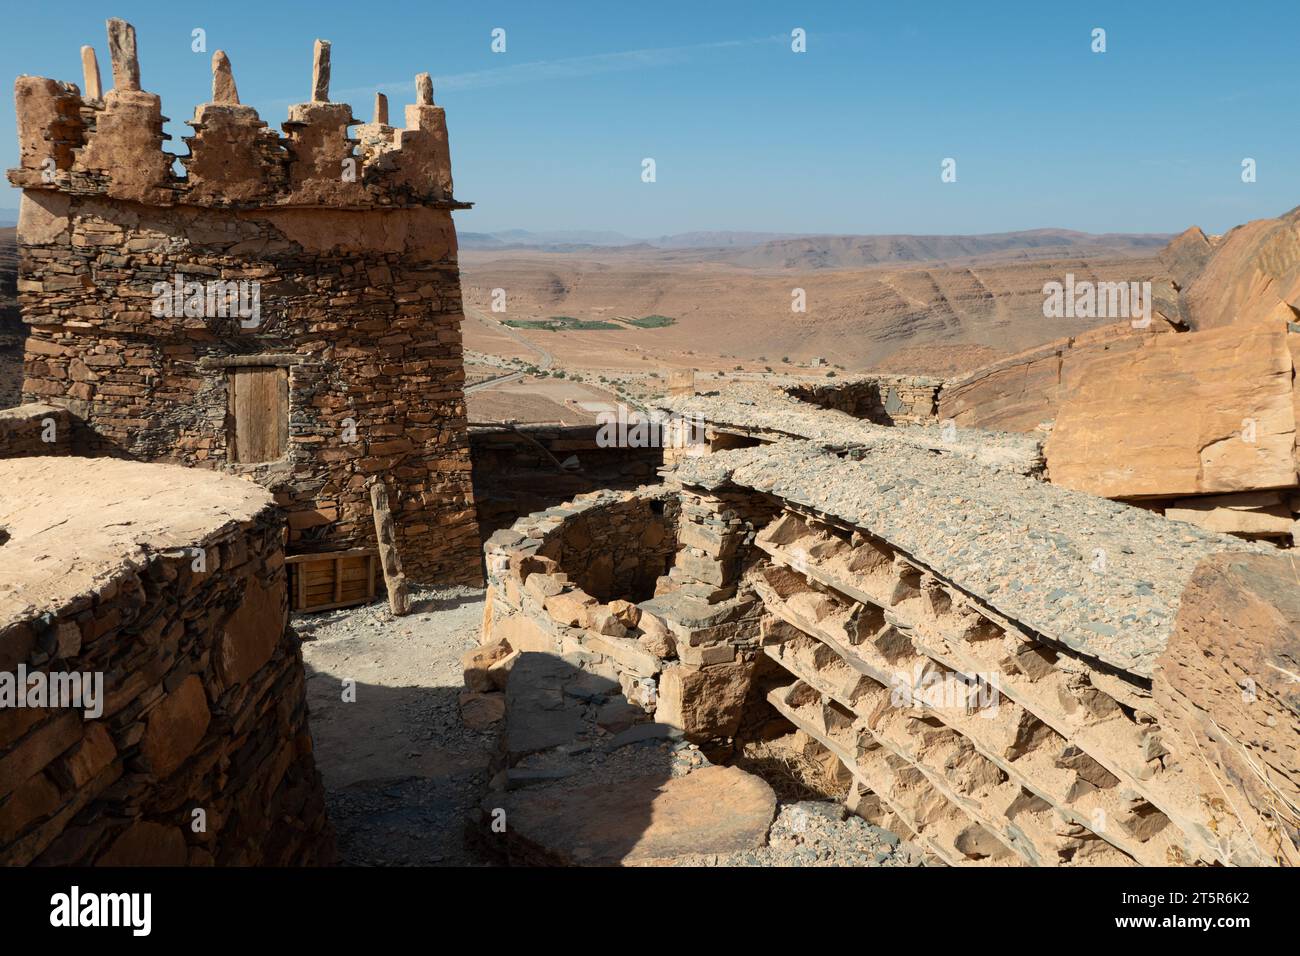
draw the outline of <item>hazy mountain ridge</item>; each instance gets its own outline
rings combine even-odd
[[[652,259],[666,263],[688,261],[723,263],[749,269],[835,269],[980,259],[1025,260],[1071,256],[1097,257],[1148,256],[1167,245],[1172,234],[1092,234],[1072,230],[1048,228],[1013,232],[963,235],[810,235],[722,231],[681,233],[642,241],[612,233],[555,232],[539,234],[517,229],[499,233],[460,233],[462,249],[493,252],[524,251],[552,253],[598,252],[603,256]]]

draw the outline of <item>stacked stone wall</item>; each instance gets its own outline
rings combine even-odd
[[[0,409],[0,459],[48,455],[64,455],[72,452],[74,419],[63,407],[41,404],[30,404],[8,409]]]
[[[523,517],[596,490],[630,490],[653,480],[657,470],[664,464],[664,448],[604,447],[597,441],[601,426],[520,425],[511,427],[470,426],[470,436],[475,498],[481,532],[485,537]]]
[[[141,507],[184,528],[194,527],[184,509],[187,472],[165,466],[104,462],[102,480],[128,492],[129,502],[87,500],[76,484],[83,462],[49,458],[0,462],[0,478],[8,490],[0,526],[10,528],[0,546],[9,592],[0,596],[0,681],[23,675],[103,675],[98,708],[25,705],[0,707],[0,863],[12,865],[278,865],[327,863],[333,859],[333,841],[308,729],[304,671],[298,640],[288,621],[282,519],[265,494],[231,479],[209,478],[192,493],[238,502],[211,522],[184,547],[163,548],[170,531],[142,533],[142,544],[115,538],[119,550],[91,577],[85,571],[101,545],[81,531],[87,557],[54,580],[37,573],[21,578],[32,542],[23,517],[36,503],[52,524],[73,506],[91,504],[110,524],[142,494]]]
[[[161,100],[140,88],[133,29],[120,21],[109,21],[117,87],[101,95],[88,72],[86,93],[54,80],[25,76],[16,81],[21,164],[8,177],[24,190],[20,212],[18,297],[27,327],[23,400],[63,406],[85,423],[84,454],[168,462],[249,476],[272,491],[289,514],[290,548],[295,553],[332,551],[375,544],[366,483],[376,477],[388,484],[405,571],[418,581],[476,584],[482,581],[463,388],[462,311],[453,210],[468,205],[453,200],[445,118],[423,74],[404,129],[388,126],[385,101],[371,124],[358,125],[348,105],[328,102],[328,44],[318,61],[313,102],[291,106],[284,137],[270,130],[251,107],[240,105],[225,53],[214,56],[214,100],[196,108],[181,176],[162,147]],[[233,446],[250,413],[231,398],[234,376],[252,368],[278,382],[286,408],[263,400],[259,427],[287,434],[277,458],[248,457]],[[227,305],[214,284],[242,284],[244,312]]]
[[[834,409],[882,425],[927,423],[937,415],[942,380],[914,376],[871,376],[821,384],[802,384],[791,387],[789,393],[799,399],[825,408]]]
[[[513,527],[496,532],[485,545],[489,587],[481,643],[501,647],[501,653],[535,651],[572,655],[578,666],[622,683],[627,696],[653,713],[655,680],[672,648],[665,621],[640,609],[670,567],[677,545],[678,504],[672,491],[658,486],[631,492],[598,492],[517,521]]]

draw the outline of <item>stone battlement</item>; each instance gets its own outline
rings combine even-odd
[[[190,153],[179,158],[165,151],[161,97],[142,89],[134,28],[121,19],[107,22],[114,86],[103,93],[95,51],[83,46],[83,86],[42,77],[20,76],[14,84],[20,151],[20,166],[8,171],[9,182],[21,188],[118,199],[159,206],[372,208],[424,206],[468,208],[453,199],[445,110],[433,104],[433,86],[427,72],[416,77],[417,101],[405,108],[405,128],[389,126],[387,97],[377,93],[373,121],[361,125],[348,104],[329,102],[330,43],[315,41],[311,101],[291,106],[281,134],[269,128],[252,107],[240,103],[230,61],[224,50],[214,52],[212,101],[198,105],[189,121],[194,135],[183,137]],[[172,170],[176,158],[184,166],[185,176]]]
[[[71,441],[77,454],[174,463],[247,477],[271,491],[288,514],[289,548],[294,555],[371,547],[376,535],[369,486],[381,481],[388,490],[405,570],[417,581],[472,584],[481,580],[463,387],[462,312],[455,229],[445,119],[423,74],[404,129],[390,128],[382,95],[374,121],[350,136],[351,107],[328,102],[329,44],[317,40],[311,101],[291,107],[284,137],[266,128],[253,109],[240,103],[227,55],[213,55],[213,100],[196,109],[185,177],[172,173],[174,158],[164,152],[160,99],[141,89],[133,28],[122,20],[108,22],[115,88],[101,94],[93,50],[83,49],[86,88],[24,76],[16,82],[21,164],[9,177],[23,188],[18,230],[18,299],[26,326],[23,401],[59,407],[72,416]]]

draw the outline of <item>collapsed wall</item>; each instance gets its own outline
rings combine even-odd
[[[474,489],[480,532],[486,537],[525,516],[565,502],[579,495],[599,490],[631,490],[653,479],[663,461],[664,449],[653,443],[638,447],[603,440],[604,425],[516,424],[473,424],[469,427]]]
[[[171,466],[98,460],[88,481],[84,459],[35,457],[0,462],[0,705],[0,863],[12,865],[296,865],[332,862],[333,840],[307,722],[304,669],[296,635],[288,624],[283,522],[268,493],[247,481]],[[60,694],[79,685],[85,692],[73,699]]]
[[[452,211],[469,205],[454,200],[444,110],[434,105],[427,73],[417,79],[417,102],[407,107],[405,129],[388,125],[386,98],[379,96],[373,122],[359,126],[348,104],[329,102],[329,44],[318,40],[311,102],[291,106],[282,137],[239,100],[229,60],[220,50],[213,57],[213,100],[195,108],[180,176],[165,151],[160,98],[142,89],[133,27],[116,19],[109,22],[114,87],[101,94],[93,50],[85,47],[85,89],[46,78],[20,76],[15,85],[20,161],[8,178],[21,189],[18,296],[27,326],[24,400],[62,406],[77,417],[80,453],[182,464],[249,476],[272,491],[289,514],[290,550],[299,554],[375,545],[368,484],[387,484],[405,571],[419,580],[474,584],[480,579],[461,353],[462,306]]]
[[[834,409],[883,425],[926,423],[936,416],[942,380],[923,376],[857,376],[835,383],[801,383],[787,389],[789,395],[821,407]]]

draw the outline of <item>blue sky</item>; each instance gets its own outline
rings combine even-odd
[[[10,78],[24,72],[80,82],[79,46],[93,43],[109,85],[104,17],[125,16],[138,30],[144,88],[161,94],[176,153],[194,105],[208,98],[210,51],[224,48],[232,61],[242,99],[278,128],[289,104],[308,98],[312,39],[333,41],[333,99],[351,102],[358,118],[368,119],[374,89],[389,93],[394,119],[413,97],[413,76],[424,69],[434,74],[436,100],[447,108],[457,194],[478,206],[457,216],[462,231],[605,229],[641,236],[706,229],[854,233],[970,233],[1053,226],[1093,231],[1176,232],[1194,223],[1214,232],[1300,204],[1300,92],[1294,53],[1300,9],[1294,0],[1233,4],[1202,2],[729,2],[365,2],[85,3],[65,0],[57,5],[15,4],[6,10],[0,57]],[[16,161],[12,97],[0,99],[0,150],[8,167]],[[807,53],[790,51],[790,30],[807,30]],[[940,162],[957,159],[957,183],[940,182]],[[1090,52],[1092,28],[1106,29],[1107,53]],[[208,53],[191,52],[191,29],[207,31]],[[1241,183],[1241,161],[1256,159],[1258,182]],[[641,160],[656,159],[657,183],[641,182]],[[492,53],[490,33],[505,28],[507,52]],[[3,190],[0,211],[17,207],[17,192]]]

